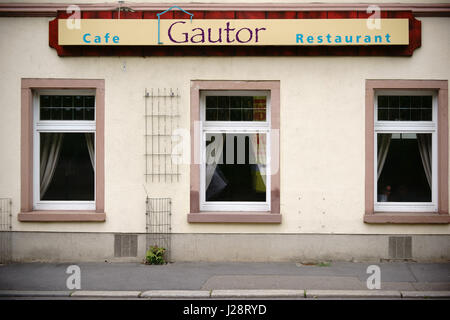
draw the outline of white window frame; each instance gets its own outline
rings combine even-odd
[[[40,90],[33,92],[33,210],[95,210],[96,180],[95,167],[94,170],[94,201],[60,201],[40,200],[40,133],[50,132],[73,133],[92,133],[96,134],[96,108],[94,108],[94,120],[62,120],[58,121],[52,120],[40,120],[40,96],[43,95],[95,95],[95,90],[68,90],[62,89],[58,90]],[[94,150],[97,150],[96,145],[96,139],[94,139]]]
[[[375,121],[374,128],[374,211],[383,212],[438,212],[438,127],[437,123],[438,107],[438,100],[437,93],[433,91],[421,90],[376,90],[374,100],[374,117]],[[432,134],[432,175],[431,202],[378,202],[377,157],[378,159],[377,136],[380,133],[428,133]],[[432,121],[378,121],[378,96],[382,95],[401,96],[428,95],[432,95]]]
[[[270,152],[271,148],[270,143],[271,122],[270,107],[270,91],[262,90],[253,91],[247,90],[222,90],[218,91],[210,90],[200,91],[200,151],[201,155],[200,172],[200,211],[235,211],[244,211],[249,212],[254,211],[259,212],[266,211],[270,211],[271,205],[271,195]],[[237,134],[248,133],[266,133],[266,202],[250,201],[242,201],[238,202],[232,201],[218,201],[210,202],[206,201],[205,179],[206,165],[206,133],[218,133]],[[266,96],[266,121],[206,121],[206,96],[220,96],[218,95],[237,96]]]

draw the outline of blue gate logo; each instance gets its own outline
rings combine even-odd
[[[192,14],[188,12],[177,6],[174,6],[162,12],[157,14],[158,20],[158,45],[160,45],[164,43],[160,41],[160,19],[161,15],[162,15],[166,13],[175,9],[177,9],[189,15],[191,23],[192,23],[192,21],[194,14]]]

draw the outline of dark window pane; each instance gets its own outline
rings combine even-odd
[[[46,108],[52,107],[51,106],[51,101],[50,96],[40,96],[40,106]]]
[[[378,184],[377,197],[379,202],[431,202],[432,166],[432,134],[399,133],[393,134],[377,134],[377,155],[378,163],[377,167],[378,173]]]
[[[230,120],[233,121],[241,121],[242,119],[242,109],[230,109]]]
[[[266,121],[267,104],[267,100],[266,96],[207,96],[206,109],[206,120],[213,121],[215,120],[220,121]],[[215,113],[209,111],[216,105],[213,101],[217,101],[217,118],[214,117]]]
[[[95,106],[95,96],[85,96],[84,99],[84,107],[89,107],[94,108]]]
[[[245,108],[253,108],[253,97],[248,96],[244,96],[243,98],[242,96],[242,107]]]
[[[253,121],[253,109],[243,109],[243,121]]]
[[[378,108],[387,108],[388,106],[388,96],[378,96]]]
[[[64,106],[62,104],[62,97],[60,96],[51,96],[52,106],[53,107],[60,107]]]
[[[400,108],[408,108],[408,110],[411,106],[411,97],[409,96],[400,96]]]
[[[81,96],[75,96],[74,99],[74,107],[83,107],[84,102],[83,101],[83,97]]]
[[[379,107],[378,112],[378,120],[389,120],[388,117],[388,109],[380,109]]]
[[[50,120],[51,118],[51,108],[41,108],[40,111],[40,120]]]
[[[219,97],[215,96],[206,96],[206,108],[208,109],[213,108],[217,108],[217,98]]]
[[[410,109],[400,109],[400,120],[403,121],[409,121],[411,118]]]
[[[73,96],[63,96],[63,106],[66,107],[73,107]]]
[[[421,108],[422,104],[422,97],[420,96],[412,96],[411,99],[411,107],[414,108]]]
[[[432,96],[378,96],[378,120],[399,121],[432,121]],[[386,105],[386,100],[387,102],[387,108]]]
[[[53,97],[46,95],[41,95],[40,98],[40,120],[51,120],[51,111],[52,103],[51,98]]]
[[[218,108],[222,108],[225,109],[229,108],[230,101],[230,97],[226,96],[219,96],[218,99]]]
[[[220,121],[229,121],[230,119],[230,110],[228,109],[218,109],[218,115],[217,120]]]
[[[73,108],[63,108],[63,120],[72,120],[73,118]]]
[[[74,115],[73,120],[87,120],[84,117],[84,111],[86,111],[82,108],[74,108]]]
[[[430,109],[422,109],[422,119],[420,120],[425,121],[432,121],[432,110]]]
[[[422,108],[427,108],[431,109],[432,107],[432,97],[430,96],[423,96],[422,99]]]
[[[213,121],[217,120],[217,109],[208,109],[210,110],[206,110],[206,120],[209,121]]]
[[[421,109],[411,109],[411,121],[419,121],[421,118]]]
[[[241,103],[242,97],[237,96],[233,96],[231,97],[230,98],[230,108],[241,108]]]
[[[56,200],[60,201],[81,200],[94,200],[94,164],[95,153],[94,133],[40,133],[40,167],[45,168],[41,173],[40,190],[41,200]]]
[[[51,108],[51,115],[50,120],[62,120],[62,108]]]
[[[84,113],[85,117],[84,115],[84,120],[94,120],[95,118],[95,108],[85,108]]]
[[[40,95],[40,120],[95,120],[95,96],[74,96]]]
[[[388,98],[389,103],[389,105],[388,103],[389,108],[398,108],[399,106],[399,96],[389,96],[389,100]]]
[[[388,112],[388,120],[394,121],[398,121],[399,119],[399,109],[389,109]]]
[[[266,202],[266,134],[227,134],[215,133],[206,135],[206,159],[205,188],[206,192],[205,197],[207,202],[222,201],[243,201]]]

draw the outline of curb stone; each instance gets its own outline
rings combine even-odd
[[[75,291],[69,296],[74,297],[105,297],[118,298],[116,297],[123,298],[136,298],[140,296],[141,292],[139,291],[85,291],[79,290],[81,291]]]
[[[254,290],[164,290],[132,291],[89,291],[85,290],[73,291],[29,291],[7,290],[0,290],[0,298],[11,297],[39,297],[43,298],[60,297],[68,297],[81,298],[85,297],[98,298],[145,298],[149,299],[156,298],[171,298],[190,299],[201,298],[205,299],[212,298],[235,298],[239,299],[254,298],[307,298],[311,299],[318,298],[389,298],[400,299],[404,298],[409,299],[450,299],[450,291],[392,291],[370,290],[288,290],[276,289],[260,290],[256,289]]]
[[[202,290],[151,290],[149,291],[145,291],[140,294],[141,299],[142,298],[209,298],[211,297],[211,293],[210,291]]]
[[[309,298],[398,298],[402,298],[400,291],[391,291],[369,290],[306,290],[306,297]]]
[[[285,290],[270,289],[266,290],[212,290],[211,298],[272,298],[270,297],[277,298],[288,297],[305,298],[305,290]]]
[[[29,291],[9,290],[0,290],[0,297],[70,297],[72,293],[72,291]]]
[[[450,298],[450,291],[401,291],[402,297],[403,298]]]

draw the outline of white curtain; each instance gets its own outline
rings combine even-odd
[[[266,134],[262,134],[256,133],[258,134],[253,134],[249,137],[251,137],[251,143],[255,157],[255,164],[256,164],[265,187],[266,185],[266,162],[267,164],[266,157]]]
[[[41,135],[41,142],[40,173],[40,196],[42,200],[52,180],[59,158],[64,135],[63,133],[46,133]]]
[[[92,166],[92,167],[95,171],[95,158],[94,139],[94,134],[90,133],[85,133],[85,137],[88,151],[89,153],[90,159]]]
[[[217,165],[219,162],[222,154],[223,148],[223,138],[222,134],[215,134],[210,136],[215,138],[213,142],[206,146],[206,180],[205,190],[207,190],[213,178]],[[216,176],[220,178],[217,174]]]
[[[377,178],[378,180],[380,176],[384,166],[389,149],[390,144],[391,140],[392,134],[379,134],[378,136],[378,140],[377,161]]]
[[[432,145],[431,134],[417,134],[417,140],[421,158],[424,169],[428,183],[431,189],[432,183]]]

